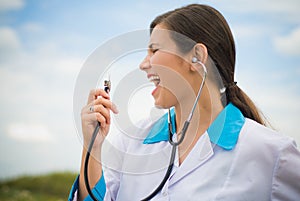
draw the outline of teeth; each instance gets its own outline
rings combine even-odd
[[[159,76],[152,76],[148,78],[150,79],[148,80],[152,81],[156,80],[160,80]]]
[[[156,86],[157,85],[160,83],[160,77],[158,75],[154,75],[150,77],[149,78],[150,82],[154,82]]]

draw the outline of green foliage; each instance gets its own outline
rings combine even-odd
[[[67,200],[69,192],[74,181],[77,175],[73,173],[67,172],[62,173],[53,173],[45,175],[37,176],[23,176],[16,179],[5,181],[0,182],[0,200],[3,201],[63,201]]]

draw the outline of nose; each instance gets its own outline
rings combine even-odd
[[[151,68],[150,61],[150,55],[147,55],[144,59],[140,64],[139,66],[141,70],[145,70]]]

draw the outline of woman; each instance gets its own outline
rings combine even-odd
[[[90,158],[89,169],[89,182],[93,189],[94,196],[99,200],[228,200],[232,201],[251,200],[300,200],[300,174],[298,170],[300,166],[300,154],[293,140],[288,137],[280,135],[265,126],[265,122],[254,104],[238,86],[234,79],[235,59],[235,47],[233,37],[229,27],[223,16],[213,8],[205,5],[192,4],[166,13],[156,18],[151,24],[151,36],[148,53],[140,67],[154,83],[156,88],[152,93],[157,107],[168,109],[174,107],[170,115],[172,125],[168,127],[168,118],[167,114],[151,125],[147,122],[141,123],[141,127],[149,128],[135,135],[144,139],[137,139],[123,135],[117,136],[115,146],[124,154],[109,152],[109,157],[102,153],[102,160],[109,161],[104,171],[101,163],[94,158]],[[91,135],[98,120],[101,124],[100,130],[92,151],[99,154],[104,145],[103,141],[109,131],[110,121],[110,111],[118,113],[110,100],[109,96],[105,91],[98,89],[90,92],[87,106],[82,109],[82,126],[85,144],[82,156],[82,165],[79,177],[74,184],[68,200],[92,200],[87,192],[84,180],[84,160],[87,153],[86,148],[90,142]],[[202,94],[196,104],[196,108],[182,142],[177,146],[172,146],[167,142],[169,132],[174,133],[171,138],[175,141],[181,139],[186,119],[190,119],[190,112],[198,92]],[[176,153],[174,161],[170,166],[169,173],[162,182],[168,167],[166,163],[156,163],[160,161],[168,161],[172,149]],[[133,153],[145,156],[141,159],[133,159]],[[160,182],[161,188],[156,189]],[[147,157],[151,154],[155,157]],[[155,154],[164,152],[160,155]]]

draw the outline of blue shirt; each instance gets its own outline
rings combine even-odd
[[[298,200],[300,196],[300,175],[298,170],[300,166],[300,155],[293,140],[286,136],[281,135],[243,116],[239,109],[232,104],[228,104],[217,117],[205,133],[200,138],[181,165],[179,165],[177,156],[170,176],[160,193],[155,196],[152,200],[226,200],[230,201],[253,200]],[[151,193],[161,181],[165,173],[169,160],[171,149],[168,138],[167,114],[153,124],[146,122],[141,123],[140,128],[146,128],[137,133],[130,132],[122,133],[117,136],[111,141],[103,144],[102,155],[102,162],[104,169],[104,174],[93,190],[99,200],[114,200],[129,201],[140,200]],[[78,187],[78,179],[74,184],[70,194],[69,200],[73,199]],[[85,200],[92,200],[89,196]],[[174,120],[174,111],[171,116]]]

